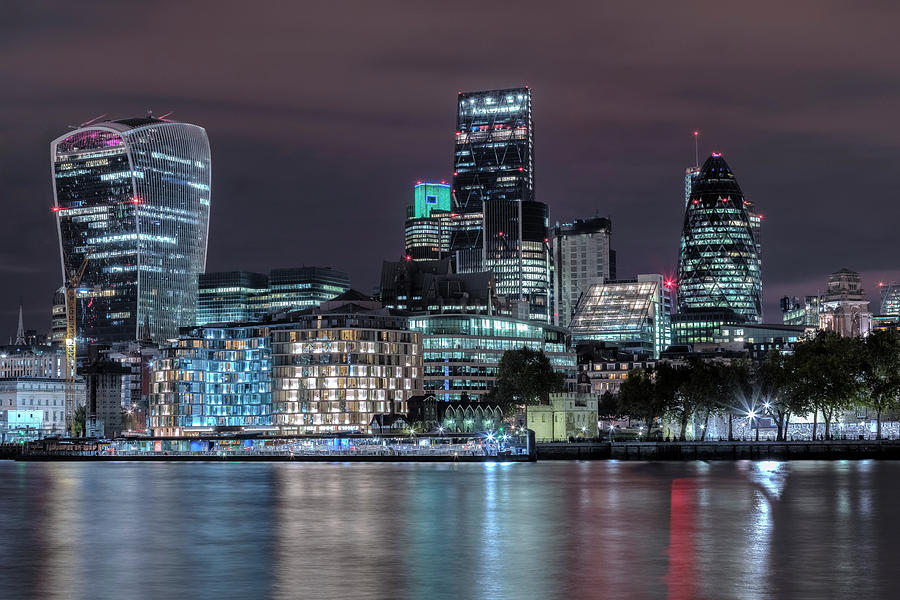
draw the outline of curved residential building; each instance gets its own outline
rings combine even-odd
[[[179,327],[195,325],[198,274],[205,271],[210,201],[210,148],[205,130],[199,126],[150,118],[137,118],[95,123],[63,135],[51,143],[51,165],[64,281],[67,273],[80,267],[86,256],[88,261],[78,292],[78,324],[80,341],[107,343],[140,339],[144,325],[149,325],[149,334],[155,343],[176,337]]]
[[[679,322],[694,314],[703,322],[703,314],[733,313],[735,322],[761,322],[761,285],[759,243],[758,236],[759,218],[745,199],[733,173],[721,154],[713,153],[706,161],[691,182],[690,197],[685,210],[678,275],[678,302]]]

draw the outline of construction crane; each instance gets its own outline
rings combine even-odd
[[[80,267],[70,270],[65,292],[66,308],[66,337],[65,341],[66,361],[65,407],[66,417],[66,428],[70,436],[75,437],[75,423],[76,395],[75,388],[77,372],[76,355],[77,346],[76,293],[88,264],[90,253],[86,254]]]

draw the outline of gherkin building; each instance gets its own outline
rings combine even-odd
[[[720,153],[713,153],[705,162],[691,185],[690,198],[685,210],[678,275],[678,312],[684,316],[717,313],[734,315],[733,322],[760,322],[762,314],[761,268],[759,238],[760,215],[756,214],[751,204],[744,199],[742,191],[729,166]]]

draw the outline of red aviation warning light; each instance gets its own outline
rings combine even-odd
[[[672,289],[677,287],[677,283],[675,279],[664,279],[664,286],[668,289]]]

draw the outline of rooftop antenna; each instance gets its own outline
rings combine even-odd
[[[146,112],[147,112],[147,118],[153,118],[152,109],[150,108],[148,108]]]
[[[695,143],[695,168],[699,168],[699,139],[700,133],[698,130],[694,130],[693,135]]]

